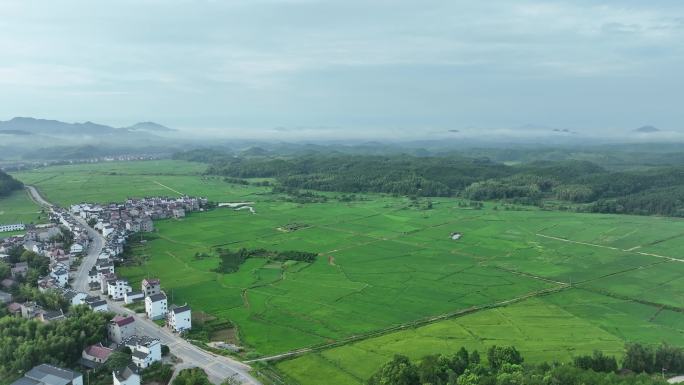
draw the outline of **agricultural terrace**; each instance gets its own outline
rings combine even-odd
[[[407,199],[375,195],[351,202],[337,201],[332,193],[327,203],[301,204],[286,202],[262,187],[230,185],[221,179],[192,175],[148,175],[148,169],[135,174],[115,175],[81,168],[78,172],[40,170],[55,177],[34,183],[48,196],[63,202],[89,200],[117,180],[133,186],[128,194],[124,185],[118,195],[141,195],[155,180],[173,189],[219,201],[254,201],[255,214],[224,208],[191,215],[183,219],[159,221],[150,241],[134,246],[134,265],[119,270],[135,284],[145,276],[158,276],[175,303],[189,302],[196,310],[236,324],[239,343],[247,347],[246,358],[264,357],[304,347],[319,346],[317,351],[275,364],[283,373],[304,385],[321,383],[321,378],[340,384],[359,384],[396,352],[418,358],[426,354],[455,350],[462,345],[483,350],[491,344],[515,344],[529,360],[569,359],[573,355],[599,349],[618,355],[625,341],[684,343],[684,263],[679,252],[684,244],[684,221],[670,218],[582,214],[513,208],[487,202],[481,211],[462,206],[457,199],[433,199],[432,209],[422,209]],[[242,249],[294,250],[320,253],[315,262],[272,262],[262,258],[248,258],[236,273],[224,274],[214,272],[219,263],[217,248]],[[87,174],[96,184],[82,183],[72,199],[58,181],[63,178],[84,181]],[[424,324],[414,322],[469,310],[468,314]],[[355,336],[364,336],[353,342],[324,349],[326,345]],[[456,242],[448,235],[458,231],[464,236]],[[36,175],[17,174],[26,183]],[[100,201],[116,199],[111,191]],[[162,163],[173,170],[173,162]]]

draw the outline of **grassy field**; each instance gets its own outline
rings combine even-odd
[[[15,173],[12,175],[26,184],[36,186],[49,201],[65,206],[82,202],[98,202],[105,203],[125,200],[129,197],[160,196],[177,196],[183,194],[206,197],[211,200],[217,201],[243,199],[250,199],[252,194],[263,192],[264,188],[226,184],[221,178],[201,176],[207,165],[191,162],[164,160],[150,161],[111,162],[58,166],[45,168],[24,172]]]
[[[575,354],[598,349],[618,355],[626,341],[684,343],[684,257],[679,254],[684,246],[684,220],[669,218],[584,214],[511,208],[488,202],[481,211],[460,207],[458,199],[433,199],[433,210],[418,210],[409,199],[374,195],[360,201],[338,202],[331,193],[328,203],[300,204],[284,202],[264,188],[228,184],[221,179],[202,176],[200,165],[186,162],[159,161],[54,167],[15,175],[23,181],[37,186],[51,199],[61,203],[120,200],[129,196],[186,194],[206,196],[215,201],[253,200],[256,213],[223,209],[193,214],[183,219],[156,222],[157,238],[134,248],[135,259],[143,263],[118,270],[136,286],[144,276],[157,276],[176,304],[187,302],[196,310],[234,323],[250,357],[269,355],[304,347],[318,346],[403,325],[407,328],[277,363],[279,370],[303,385],[323,383],[359,384],[395,353],[403,353],[417,359],[428,353],[456,351],[461,345],[484,350],[491,344],[515,344],[529,360],[569,360]],[[320,253],[314,264],[249,259],[235,274],[216,274],[218,247],[234,249],[244,247],[283,251],[296,250]],[[473,308],[478,310],[470,314],[415,327],[414,322]],[[525,296],[530,298],[503,307],[478,309]],[[284,232],[281,228],[293,223],[306,225],[296,231]],[[454,242],[448,235],[461,231],[463,238]],[[195,258],[196,253],[209,253],[209,258]],[[554,288],[561,291],[537,295]]]
[[[26,191],[22,190],[12,192],[9,196],[0,198],[0,224],[27,223],[42,223],[47,221],[47,215],[41,212],[41,208],[30,199]],[[0,236],[4,235],[0,232]]]
[[[389,334],[336,348],[326,350],[279,363],[276,367],[302,385],[326,383],[361,385],[381,365],[390,360],[394,354],[404,354],[416,360],[433,353],[452,354],[462,346],[482,352],[492,345],[515,345],[524,355],[528,362],[570,362],[573,356],[590,353],[595,349],[620,357],[625,341],[639,341],[650,343],[663,340],[676,345],[684,345],[684,314],[667,311],[661,312],[654,318],[654,308],[636,303],[622,301],[576,289],[533,299],[503,308],[498,308],[413,329]]]

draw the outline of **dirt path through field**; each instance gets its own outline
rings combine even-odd
[[[243,361],[247,363],[277,361],[298,356],[307,353],[320,351],[371,338],[377,337],[394,332],[425,325],[452,318],[456,318],[486,310],[503,307],[530,299],[535,297],[547,295],[568,289],[572,286],[566,285],[561,285],[532,292],[513,298],[492,303],[474,306],[448,313],[430,317],[415,321],[385,328],[366,333],[354,335],[334,342],[326,343],[317,346],[302,348],[274,355]]]
[[[152,181],[155,183],[162,187],[163,187],[181,196],[182,196],[186,195],[172,188],[161,183],[157,181]]]
[[[615,247],[608,246],[577,241],[551,236],[546,235],[537,233],[537,236],[558,241],[576,244],[607,249],[618,251],[629,252],[646,256],[650,256],[658,258],[666,259],[672,261],[680,262],[684,262],[684,259],[682,259],[651,253],[632,251],[636,248],[626,249],[622,249]]]

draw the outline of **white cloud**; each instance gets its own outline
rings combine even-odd
[[[495,118],[486,108],[497,107],[505,111],[518,109],[527,114],[541,114],[540,110],[526,110],[520,96],[533,100],[540,93],[563,96],[580,81],[593,80],[596,85],[586,84],[588,94],[603,93],[607,85],[616,89],[614,99],[625,98],[624,91],[615,85],[644,78],[676,84],[682,82],[684,19],[673,16],[684,12],[684,3],[670,2],[668,6],[640,1],[601,2],[585,0],[470,1],[350,0],[133,1],[106,3],[77,0],[63,2],[11,0],[0,2],[0,85],[5,86],[5,94],[22,92],[35,98],[0,97],[0,113],[41,107],[41,96],[47,89],[56,110],[55,96],[63,95],[65,105],[88,105],[91,111],[106,111],[115,96],[123,115],[129,109],[157,114],[194,109],[192,114],[223,117],[226,104],[243,115],[258,110],[264,126],[278,127],[278,113],[293,119],[311,116],[310,103],[330,116],[317,124],[335,126],[353,110],[378,116],[392,115],[394,121],[429,119],[474,121]],[[576,101],[563,97],[564,104],[583,104],[584,98]],[[557,101],[555,115],[568,110]],[[634,106],[645,103],[635,97]],[[602,120],[615,119],[606,113]]]

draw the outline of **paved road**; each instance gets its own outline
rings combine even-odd
[[[122,303],[107,299],[110,311],[120,314],[126,314],[134,316],[136,320],[136,330],[139,335],[146,335],[160,339],[161,343],[169,346],[172,353],[183,361],[183,366],[195,366],[203,368],[214,383],[219,384],[224,380],[234,376],[241,380],[243,384],[260,385],[262,384],[249,374],[251,367],[237,360],[207,352],[192,344],[165,328],[161,328],[143,315],[139,315],[124,307]],[[86,228],[92,240],[90,243],[88,251],[76,273],[72,286],[76,290],[88,292],[88,272],[94,266],[105,243],[102,235],[87,225],[83,219],[74,216],[74,218]],[[46,201],[33,186],[26,186],[33,199],[41,205],[48,207],[54,206]]]
[[[42,206],[46,207],[51,208],[53,205],[47,201],[40,195],[35,187],[26,185],[25,187],[26,187],[32,199],[37,203]]]

